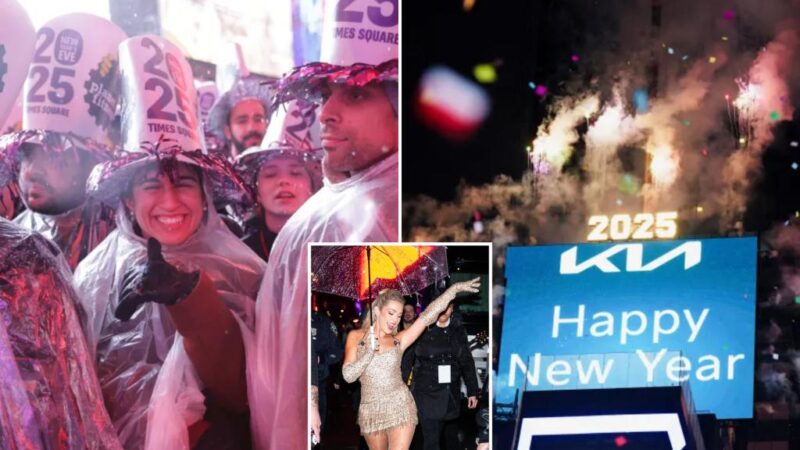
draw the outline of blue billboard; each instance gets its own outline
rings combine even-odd
[[[752,418],[754,365],[756,263],[757,238],[753,237],[711,239],[517,247],[508,248],[506,263],[506,291],[498,372],[495,378],[495,403],[511,403],[517,393],[528,390],[585,389],[679,385],[688,383],[697,410],[713,412],[721,419]]]

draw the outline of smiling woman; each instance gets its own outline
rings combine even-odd
[[[204,205],[204,195],[202,189],[202,175],[196,166],[180,163],[173,173],[168,174],[161,171],[155,162],[143,168],[134,176],[129,196],[123,201],[135,218],[137,230],[144,238],[155,238],[163,244],[170,245],[180,245],[198,230],[203,216],[207,209]]]
[[[210,448],[232,450],[248,448],[247,397],[245,343],[252,338],[256,294],[266,265],[228,229],[214,208],[214,202],[240,202],[245,196],[243,183],[223,157],[208,155],[197,137],[188,137],[178,132],[153,131],[143,119],[150,107],[141,107],[144,84],[132,84],[135,88],[125,91],[125,101],[135,106],[124,110],[122,122],[134,124],[125,128],[125,151],[116,159],[96,166],[88,180],[88,195],[94,200],[116,206],[116,228],[76,269],[74,278],[85,315],[84,329],[108,412],[124,448]],[[129,64],[134,57],[149,58],[133,51],[147,45],[165,49],[169,60],[179,60],[185,75],[191,72],[173,45],[153,35],[128,39],[120,49]],[[193,118],[197,112],[187,108],[185,115]],[[176,85],[191,86],[191,80],[182,80]]]

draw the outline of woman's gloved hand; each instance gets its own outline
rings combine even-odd
[[[119,304],[114,315],[121,321],[128,321],[138,308],[146,302],[155,302],[167,305],[175,305],[189,295],[198,284],[200,277],[200,271],[187,273],[179,270],[164,260],[161,250],[161,245],[159,241],[151,237],[148,241],[147,252],[147,260],[143,263],[130,267],[123,278]]]

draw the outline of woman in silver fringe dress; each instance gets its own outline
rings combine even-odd
[[[401,376],[401,360],[403,352],[414,342],[429,325],[433,324],[459,292],[479,292],[479,277],[466,282],[455,283],[425,309],[414,324],[399,333],[396,329],[402,320],[404,299],[397,290],[388,290],[381,293],[373,304],[373,313],[360,329],[348,334],[342,371],[344,379],[350,383],[359,380],[361,384],[361,401],[358,414],[358,425],[371,450],[385,449],[402,450],[409,448],[417,422],[417,411],[413,397]]]

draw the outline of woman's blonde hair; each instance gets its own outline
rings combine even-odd
[[[404,305],[405,300],[402,294],[398,290],[392,289],[383,289],[372,303],[372,309],[381,309],[391,301],[397,301]],[[375,312],[368,309],[365,312],[365,316],[362,321],[362,328],[366,329],[372,325]]]

